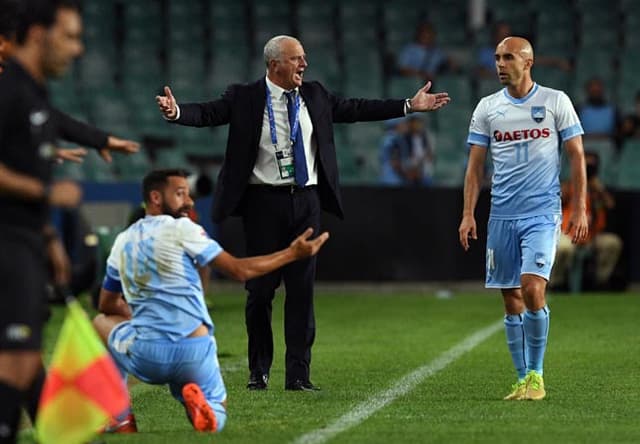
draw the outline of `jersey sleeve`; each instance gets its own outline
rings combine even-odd
[[[560,136],[560,139],[564,142],[576,136],[584,134],[584,132],[578,116],[569,97],[564,92],[560,92],[557,100],[556,119],[556,128]]]
[[[221,246],[207,234],[203,227],[193,222],[187,218],[182,218],[178,221],[178,225],[180,232],[181,243],[187,254],[190,257],[196,262],[198,266],[203,266],[207,264],[217,257],[223,250]]]
[[[108,259],[107,257],[106,272],[106,277],[113,280],[120,281],[120,273],[122,253],[122,248],[124,233],[120,233],[116,238],[112,247]]]
[[[489,147],[490,143],[490,130],[488,118],[486,110],[486,100],[481,100],[476,107],[473,113],[469,127],[469,132],[467,142],[470,145],[476,145],[485,147]]]
[[[116,237],[109,256],[107,260],[105,275],[103,280],[102,287],[107,290],[118,293],[122,292],[122,287],[120,274],[120,270],[122,253],[123,232]]]

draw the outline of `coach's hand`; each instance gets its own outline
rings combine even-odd
[[[156,101],[158,104],[160,110],[164,117],[169,120],[175,120],[177,116],[177,103],[169,87],[165,85],[164,89],[165,95],[163,96],[156,96]]]
[[[475,218],[470,215],[468,216],[464,216],[459,227],[459,240],[464,250],[467,251],[470,247],[469,243],[469,239],[477,240],[477,231]]]
[[[448,104],[451,100],[447,92],[433,93],[429,93],[431,86],[431,81],[428,81],[424,87],[420,88],[410,101],[411,107],[411,112],[433,111],[443,107]]]

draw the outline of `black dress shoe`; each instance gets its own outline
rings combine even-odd
[[[320,391],[321,389],[313,384],[309,381],[297,380],[293,380],[295,381],[289,382],[285,385],[285,390],[296,391]]]
[[[266,390],[269,376],[266,374],[261,375],[251,375],[248,382],[247,387],[250,390]]]

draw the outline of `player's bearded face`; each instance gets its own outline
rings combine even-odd
[[[181,177],[169,177],[168,184],[162,193],[162,197],[161,210],[163,214],[169,215],[175,218],[188,217],[190,212],[193,207],[193,201],[189,194],[189,186],[187,180]]]
[[[162,204],[161,209],[163,214],[171,216],[177,219],[181,217],[188,217],[189,213],[192,208],[192,205],[183,205],[179,207],[173,207],[168,204],[165,199]]]
[[[43,70],[48,77],[58,77],[64,74],[74,59],[81,55],[84,49],[81,39],[82,31],[82,23],[80,15],[76,11],[71,9],[61,8],[58,11],[54,25],[47,32],[46,38],[44,43]]]

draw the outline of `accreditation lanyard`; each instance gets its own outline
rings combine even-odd
[[[266,91],[266,97],[268,116],[271,136],[271,140],[273,145],[276,150],[278,145],[277,138],[275,120],[271,97],[269,88],[267,86]],[[299,122],[300,106],[300,99],[299,94],[296,94],[294,109],[294,121],[291,130],[290,138],[292,145],[294,144],[298,133]]]

